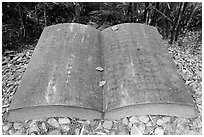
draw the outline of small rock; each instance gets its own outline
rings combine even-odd
[[[118,127],[117,128],[116,135],[127,135],[128,131],[127,133],[128,129],[127,126],[120,124],[116,126]],[[113,127],[113,129],[114,129],[114,128]]]
[[[202,126],[202,122],[200,118],[198,118],[194,120],[193,123],[193,127],[196,128],[201,128]]]
[[[50,125],[57,128],[57,127],[61,126],[60,125],[56,119],[54,118],[50,118],[50,120],[49,118],[47,122],[50,124],[48,125]]]
[[[125,129],[125,128],[121,130],[120,130],[115,134],[119,135],[127,135],[127,133]]]
[[[152,125],[151,121],[150,121],[146,123],[146,126],[152,126]]]
[[[186,121],[181,121],[177,122],[177,130],[181,132],[183,132],[187,131],[189,127],[188,126],[188,122]]]
[[[4,125],[3,126],[3,131],[7,131],[12,127],[12,123],[9,122]]]
[[[70,122],[69,118],[59,118],[59,122],[61,125],[65,124],[69,124]]]
[[[6,108],[2,108],[2,115],[6,110]]]
[[[111,121],[106,120],[105,122],[104,120],[103,127],[106,129],[111,129],[113,124],[113,122]]]
[[[147,126],[145,129],[144,133],[142,134],[146,135],[153,131],[154,130],[153,127]]]
[[[20,123],[16,123],[16,121],[13,125],[14,129],[17,129],[15,130],[20,129],[22,128],[22,127]]]
[[[93,136],[94,135],[105,135],[107,134],[101,131],[97,132],[94,132]]]
[[[80,130],[81,129],[77,128],[75,130],[75,135],[80,135]]]
[[[12,134],[13,135],[22,135],[24,134],[20,131],[17,131]]]
[[[133,125],[131,129],[131,135],[143,135],[142,131],[135,125]]]
[[[142,116],[139,116],[139,120],[144,123],[147,123],[149,121],[149,117],[146,115]]]
[[[165,123],[170,121],[170,117],[163,117],[163,120]]]
[[[176,125],[176,123],[167,123],[163,125],[163,129],[166,130],[164,131],[170,134],[175,133],[177,128]]]
[[[8,133],[4,131],[2,131],[2,135],[8,135]]]
[[[12,128],[7,132],[11,135],[16,131],[14,130],[16,129]]]
[[[61,135],[61,131],[59,129],[56,129],[49,131],[47,135]]]
[[[116,135],[117,134],[115,130],[112,130],[109,135]]]
[[[80,135],[89,135],[89,131],[85,129],[83,131],[82,130]]]
[[[131,121],[129,122],[133,124],[139,122],[139,118],[137,117],[132,117],[128,120]]]
[[[25,134],[21,128],[20,130],[18,130],[11,135],[25,135]]]
[[[88,121],[84,121],[82,124],[85,126],[89,126],[91,122],[87,120]]]
[[[154,132],[155,134],[160,135],[164,135],[164,130],[162,128],[158,127],[157,127]]]
[[[158,119],[157,121],[157,125],[161,126],[165,123],[162,119]]]
[[[202,98],[200,97],[201,98],[197,98],[196,101],[197,104],[202,104]]]
[[[132,128],[133,124],[131,123],[129,123],[128,126],[130,128]]]
[[[61,127],[64,132],[68,132],[70,129],[71,128],[67,125],[61,125]]]
[[[189,130],[189,131],[184,134],[187,135],[200,135],[202,134],[197,131],[193,130]]]
[[[39,129],[37,125],[32,125],[29,129],[29,133],[38,132],[39,132]]]
[[[97,124],[96,122],[91,121],[90,125],[93,129],[98,130],[98,129],[102,129],[102,123],[101,122]]]
[[[122,120],[122,124],[127,125],[128,125],[129,122],[127,118],[123,118]]]
[[[144,133],[145,129],[145,124],[141,123],[138,127],[138,130],[139,128],[141,132]]]
[[[30,135],[38,135],[36,132],[32,132]]]
[[[41,124],[41,125],[44,132],[47,132],[48,130],[44,122]]]
[[[34,120],[30,120],[26,122],[29,127],[30,127],[34,125],[36,125],[36,121]]]

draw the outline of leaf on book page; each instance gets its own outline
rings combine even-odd
[[[113,26],[112,29],[114,31],[118,30],[119,27],[117,26]]]
[[[104,86],[106,83],[106,81],[100,81],[99,84],[100,87]]]
[[[103,71],[103,68],[101,67],[97,67],[96,70],[99,71]]]

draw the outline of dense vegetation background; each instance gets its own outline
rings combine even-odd
[[[129,22],[142,23],[150,25],[157,27],[163,38],[168,40],[171,43],[178,40],[180,36],[184,36],[190,31],[196,33],[199,39],[201,39],[202,17],[202,4],[194,2],[165,2],[163,3],[155,2],[90,2],[25,2],[2,2],[2,36],[3,52],[7,50],[15,50],[23,47],[24,49],[28,45],[38,40],[44,27],[60,23],[67,23],[74,22],[78,23],[87,24],[93,27],[97,28],[101,30],[107,27],[118,24],[123,23]],[[183,42],[180,39],[179,43],[182,45]]]

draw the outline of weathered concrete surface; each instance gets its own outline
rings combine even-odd
[[[14,121],[47,117],[54,116],[71,116],[92,119],[101,118],[102,104],[102,91],[98,84],[101,79],[101,72],[96,71],[96,67],[101,65],[100,35],[100,31],[94,29],[85,25],[69,23],[71,24],[61,24],[45,28],[40,38],[36,48],[25,73],[21,81],[17,91],[12,100],[10,108],[10,113],[8,117],[9,120]]]
[[[45,28],[40,39],[29,64],[16,93],[13,98],[10,109],[8,120],[15,121],[48,117],[77,117],[85,119],[99,119],[103,117],[101,112],[105,112],[105,119],[117,119],[128,116],[139,115],[170,115],[186,117],[195,117],[196,113],[192,97],[186,88],[184,83],[179,79],[175,65],[163,43],[162,39],[156,29],[152,27],[140,24],[123,24],[106,29],[101,32],[95,29],[79,24],[61,24]],[[96,70],[97,67],[103,67],[102,76],[101,72]],[[98,85],[101,80],[104,82],[103,89]]]
[[[186,117],[192,117],[196,116],[196,113],[192,97],[191,95],[185,86],[184,82],[180,80],[174,63],[163,43],[162,39],[157,30],[153,27],[140,24],[132,24],[128,23],[119,25],[106,29],[102,32],[104,41],[103,50],[103,60],[105,68],[104,69],[104,80],[108,82],[104,87],[104,104],[103,109],[108,112],[104,115],[106,119],[116,119],[127,116],[134,115],[170,115]]]

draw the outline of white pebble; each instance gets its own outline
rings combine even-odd
[[[69,118],[59,118],[59,122],[61,125],[64,124],[69,124],[70,122]]]
[[[139,116],[139,120],[144,123],[147,123],[149,121],[149,117],[146,115],[142,116]]]
[[[43,130],[45,131],[43,132],[47,132],[47,128],[45,124],[46,123],[42,123],[41,125]]]
[[[156,133],[154,134],[160,135],[164,135],[164,130],[162,128],[158,127],[157,127],[154,132]]]
[[[129,119],[130,123],[134,124],[132,123],[138,123],[139,122],[139,118],[137,117],[132,117]]]
[[[7,124],[3,125],[3,129],[4,131],[8,131],[12,126],[12,124],[10,123],[5,123]]]
[[[54,129],[56,130],[52,130],[48,132],[48,135],[61,135],[61,131],[58,129]]]
[[[104,121],[103,126],[105,129],[111,129],[113,124],[112,121],[106,121],[108,120]]]
[[[158,119],[157,121],[157,125],[161,126],[162,125],[165,123],[162,119]]]
[[[13,127],[15,128],[13,129],[21,129],[22,128],[21,124],[17,123],[14,123]]]
[[[66,132],[70,130],[70,127],[67,125],[62,125],[61,128],[62,126],[62,130]]]
[[[198,131],[194,130],[190,130],[184,134],[187,135],[202,135],[202,131],[200,134]]]
[[[198,118],[194,120],[193,123],[193,127],[197,128],[201,128],[202,126],[202,120]]]
[[[145,124],[141,123],[138,127],[138,130],[139,128],[141,132],[144,133],[145,129]]]
[[[130,128],[134,125],[132,123],[128,123],[128,127]]]
[[[54,118],[50,118],[50,120],[49,118],[47,122],[50,123],[48,124],[54,127],[59,127],[60,125],[56,119]]]
[[[135,125],[133,125],[131,129],[131,135],[143,135],[142,131]]]
[[[16,130],[12,128],[8,131],[9,135],[12,135],[15,131]]]
[[[32,125],[29,129],[29,133],[35,132],[39,132],[39,129],[37,125]]]
[[[80,133],[80,129],[76,128],[75,131],[75,135],[79,135]]]
[[[129,122],[127,118],[123,118],[122,120],[122,124],[127,125],[128,125]]]
[[[146,123],[146,126],[152,126],[152,125],[151,121],[150,121]]]
[[[17,130],[16,132],[11,135],[24,135],[23,131],[21,130]]]
[[[165,123],[170,121],[170,117],[163,117],[163,120]]]

